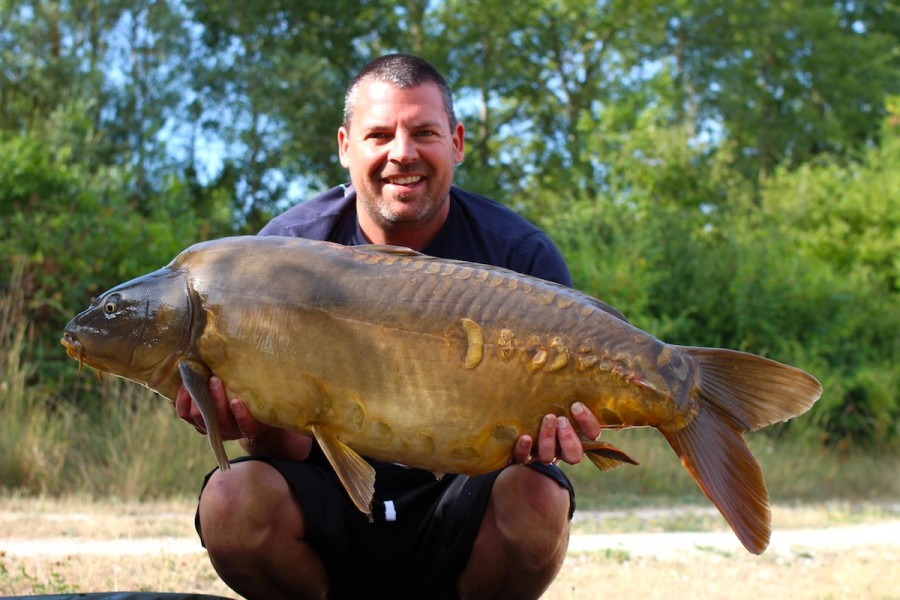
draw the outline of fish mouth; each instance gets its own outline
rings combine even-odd
[[[79,376],[82,372],[84,363],[85,351],[82,345],[75,334],[68,332],[66,332],[59,342],[65,347],[68,356],[77,360],[79,365],[78,372]]]

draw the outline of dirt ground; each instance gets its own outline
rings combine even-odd
[[[714,511],[692,507],[577,514],[569,551],[564,567],[544,598],[551,600],[611,597],[646,599],[742,598],[839,599],[900,599],[900,506],[774,507],[774,532],[769,549],[760,557],[747,554]],[[0,499],[0,595],[44,594],[118,590],[195,592],[238,598],[216,577],[192,529],[193,507],[190,503],[120,504],[24,499]]]

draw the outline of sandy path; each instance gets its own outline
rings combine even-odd
[[[204,552],[196,536],[146,537],[123,539],[91,539],[62,537],[22,538],[6,538],[0,533],[0,550],[8,555],[21,557],[87,555],[102,556],[130,556],[162,553],[177,555]],[[629,556],[667,560],[681,557],[686,552],[743,552],[732,532],[715,532],[630,533],[626,534],[572,534],[568,553],[607,551],[626,552]],[[900,547],[900,520],[873,524],[836,526],[831,528],[802,529],[774,531],[766,554],[795,554],[805,548],[813,550],[826,549],[830,551],[857,546],[869,546]]]
[[[762,597],[798,600],[900,600],[900,508],[893,506],[877,509],[874,514],[845,507],[780,508],[774,512],[774,531],[769,549],[760,557],[747,553],[713,509],[686,508],[576,513],[567,561],[542,600],[577,600],[607,596],[651,600],[693,600],[698,599],[757,600]],[[14,502],[0,505],[0,596],[37,593],[125,589],[192,592],[237,597],[217,578],[193,530],[193,506],[66,506]]]

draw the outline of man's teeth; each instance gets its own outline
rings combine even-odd
[[[408,176],[410,177],[393,178],[389,180],[391,184],[402,185],[406,185],[410,184],[415,183],[421,180],[421,176]]]

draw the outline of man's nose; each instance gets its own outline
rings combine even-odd
[[[403,164],[414,162],[417,158],[417,149],[413,138],[408,132],[399,132],[393,137],[389,154],[389,160],[396,163]]]

